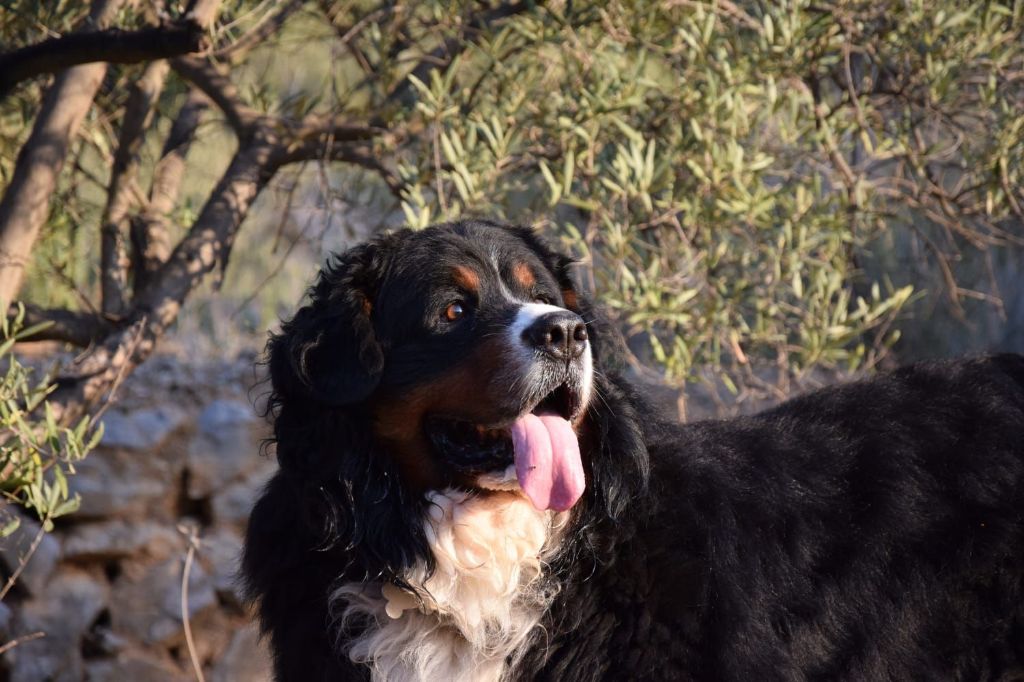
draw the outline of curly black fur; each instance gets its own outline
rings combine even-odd
[[[614,336],[580,298],[599,372],[580,442],[586,454],[587,488],[549,575],[561,589],[510,678],[528,680],[698,679],[702,680],[911,679],[1024,680],[1024,358],[1011,355],[924,364],[797,398],[754,417],[680,425],[660,416],[614,371]],[[372,436],[370,404],[382,388],[416,380],[408,357],[398,373],[388,370],[392,343],[422,316],[407,278],[448,261],[452,242],[511,244],[542,259],[560,286],[572,288],[567,263],[527,230],[469,221],[417,233],[401,232],[347,251],[324,268],[305,307],[268,344],[275,436],[280,469],[252,511],[242,571],[274,653],[278,680],[363,680],[367,673],[337,653],[327,596],[339,581],[398,577],[415,562],[431,562],[422,530],[423,496],[410,491],[392,457]],[[421,357],[444,365],[444,350],[434,348]]]

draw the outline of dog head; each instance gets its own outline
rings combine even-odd
[[[413,495],[450,486],[476,490],[521,490],[540,509],[569,510],[585,491],[587,472],[579,438],[594,391],[594,367],[598,341],[588,304],[582,299],[569,274],[570,260],[550,250],[530,229],[473,221],[395,233],[356,247],[334,258],[322,271],[305,305],[269,344],[271,376],[278,401],[302,404],[304,409],[351,415],[370,432],[374,456],[388,460],[374,463],[397,475],[405,491]],[[281,466],[304,464],[284,457]]]

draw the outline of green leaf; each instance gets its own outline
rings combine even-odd
[[[541,159],[539,165],[542,174],[549,188],[550,193],[548,202],[551,207],[557,204],[562,194],[562,185],[556,181],[552,173],[545,160]]]
[[[0,527],[0,538],[5,538],[10,536],[21,526],[21,519],[16,516],[11,516],[6,519],[2,527]]]
[[[570,195],[575,168],[575,153],[571,148],[566,152],[563,164],[562,191],[562,195]]]

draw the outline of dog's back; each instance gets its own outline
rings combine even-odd
[[[560,642],[554,657],[575,658],[574,649],[604,638],[607,650],[590,653],[605,666],[593,679],[635,678],[764,680],[769,679],[1024,679],[1024,357],[1005,355],[983,359],[924,363],[864,381],[818,391],[753,417],[680,426],[661,422],[645,424],[652,466],[649,514],[622,536],[629,538],[577,595],[567,595],[563,607],[579,615],[579,631]],[[608,611],[615,613],[616,627],[607,626]]]

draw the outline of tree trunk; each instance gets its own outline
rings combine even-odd
[[[58,420],[65,424],[73,423],[95,403],[109,398],[120,380],[152,354],[158,340],[175,320],[186,297],[216,268],[226,263],[237,232],[257,196],[278,168],[277,146],[263,134],[257,134],[249,144],[239,149],[187,235],[156,274],[148,288],[137,297],[128,321],[100,343],[78,357],[68,371],[57,377],[58,388],[48,399]]]
[[[0,309],[6,310],[8,303],[14,300],[21,285],[32,248],[48,215],[49,201],[63,167],[68,148],[89,109],[106,73],[106,64],[94,63],[74,67],[59,74],[45,96],[30,137],[19,153],[11,181],[0,201]],[[105,28],[124,0],[96,0],[93,4],[86,30]]]
[[[175,207],[186,170],[185,160],[203,114],[208,108],[208,98],[197,90],[193,89],[179,112],[167,138],[160,158],[153,170],[148,204],[141,214],[132,219],[131,229],[133,289],[136,297],[147,288],[154,274],[168,258],[171,252],[169,228],[169,216]]]
[[[149,63],[133,88],[126,107],[108,189],[107,202],[101,224],[101,281],[103,314],[120,318],[126,311],[129,267],[129,258],[127,249],[129,212],[133,203],[132,190],[136,181],[139,153],[170,67],[166,59]]]

